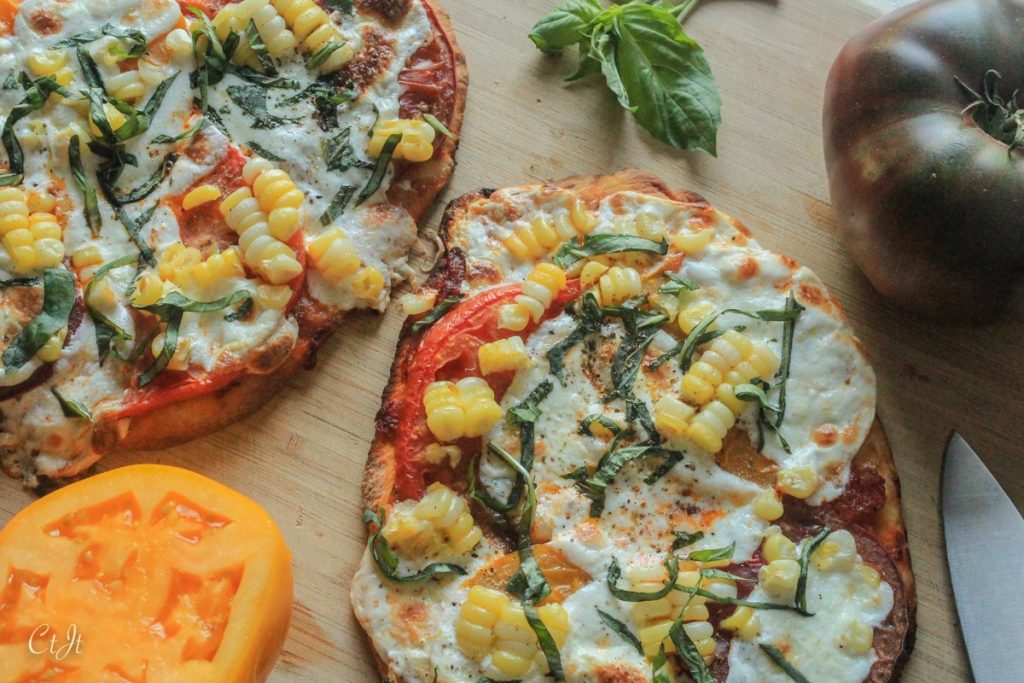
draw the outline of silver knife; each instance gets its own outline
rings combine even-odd
[[[1024,519],[991,473],[964,439],[954,430],[948,439],[943,462],[941,505],[948,563],[963,635],[976,683],[1005,683],[1024,680],[1024,592],[1019,589],[1021,575],[1024,570]]]

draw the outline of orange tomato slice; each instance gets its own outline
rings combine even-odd
[[[537,561],[538,566],[551,587],[551,594],[538,604],[561,603],[575,592],[591,581],[591,575],[570,561],[563,552],[552,546],[545,544],[533,546],[533,553]],[[519,553],[510,553],[494,560],[478,570],[472,577],[465,581],[466,586],[480,585],[497,590],[504,590],[508,582],[519,569]]]
[[[0,681],[18,683],[233,683],[265,681],[282,647],[288,629],[293,589],[290,553],[278,528],[262,508],[241,494],[198,474],[169,466],[141,465],[117,469],[64,487],[23,509],[0,533]]]

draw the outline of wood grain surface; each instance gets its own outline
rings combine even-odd
[[[888,430],[903,481],[904,503],[920,596],[918,643],[903,680],[930,683],[968,679],[947,573],[937,504],[942,447],[948,431],[956,427],[969,440],[1018,504],[1024,503],[1024,478],[1017,477],[1024,454],[1024,314],[985,329],[917,321],[880,301],[838,244],[830,206],[821,147],[821,97],[829,64],[845,40],[879,12],[854,0],[706,0],[687,23],[687,30],[704,45],[725,100],[718,158],[676,152],[649,138],[595,81],[566,86],[560,80],[575,68],[574,58],[553,59],[542,56],[525,37],[533,22],[552,8],[556,0],[444,0],[469,63],[471,86],[464,134],[453,183],[423,223],[426,235],[435,228],[445,201],[472,189],[634,167],[657,173],[675,186],[700,192],[719,208],[742,219],[765,247],[790,255],[815,270],[843,303],[875,366],[879,381],[879,412]],[[296,604],[290,636],[272,682],[362,682],[377,678],[349,605],[347,588],[365,543],[358,502],[362,467],[402,317],[397,305],[384,316],[356,315],[323,349],[318,367],[282,385],[280,395],[254,418],[171,451],[113,457],[99,463],[101,470],[143,460],[189,467],[244,492],[266,507],[281,526],[296,558]],[[0,525],[34,497],[15,481],[0,481]],[[85,647],[93,636],[82,624]]]

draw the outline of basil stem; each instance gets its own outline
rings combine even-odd
[[[65,396],[55,387],[51,387],[51,392],[57,400],[61,408],[63,415],[68,418],[81,418],[93,423],[94,419],[90,411],[81,404]]]
[[[445,299],[436,305],[421,318],[417,321],[413,322],[410,329],[412,333],[416,333],[434,324],[440,319],[464,297],[461,293]]]
[[[80,139],[77,134],[70,138],[68,150],[70,167],[76,185],[83,196],[86,222],[93,236],[97,236],[102,226],[102,221],[98,204],[98,198],[95,189],[86,177],[81,159]]]
[[[600,618],[612,631],[618,635],[625,641],[634,647],[642,657],[644,654],[643,647],[639,640],[631,631],[627,625],[599,608],[596,608]]]
[[[681,616],[673,624],[669,632],[669,637],[676,647],[677,653],[685,664],[694,683],[715,683],[715,680],[686,630]]]
[[[356,205],[359,206],[376,193],[382,184],[384,177],[388,170],[395,150],[402,139],[402,133],[395,133],[388,137],[382,148],[371,175],[367,183],[358,195]]]
[[[790,679],[796,683],[811,683],[808,679],[788,661],[780,650],[771,644],[763,643],[759,643],[759,646],[778,667],[783,670]]]
[[[597,234],[592,233],[585,237],[582,246],[575,240],[571,240],[563,244],[552,258],[553,263],[564,269],[568,268],[578,261],[591,256],[616,253],[637,252],[665,255],[668,250],[668,243],[663,240],[659,242],[632,235],[624,235],[603,233]]]
[[[6,373],[15,371],[31,360],[50,338],[68,325],[68,321],[76,299],[75,278],[69,271],[50,267],[43,272],[43,302],[41,312],[24,326],[0,357]]]
[[[607,574],[607,584],[612,595],[621,601],[630,602],[647,602],[661,599],[667,596],[674,588],[679,589],[676,585],[679,569],[677,559],[670,556],[665,558],[664,565],[668,571],[668,576],[661,589],[654,591],[635,591],[623,589],[616,586],[621,575],[621,570],[617,560],[614,555]]]
[[[794,603],[798,611],[802,614],[809,616],[812,614],[807,611],[807,586],[809,566],[811,557],[814,552],[832,531],[829,527],[824,527],[818,534],[804,543],[799,560],[800,572],[795,595]]]
[[[371,534],[368,544],[370,549],[372,559],[383,577],[392,582],[406,584],[420,583],[429,579],[447,575],[466,575],[466,570],[457,565],[449,563],[431,563],[422,569],[411,574],[403,575],[398,574],[399,561],[382,532],[387,517],[383,509],[376,513],[369,509],[364,512],[363,519],[364,523],[376,525],[377,530]]]

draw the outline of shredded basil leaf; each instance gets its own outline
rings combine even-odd
[[[363,519],[365,524],[374,524],[378,529],[371,534],[368,544],[371,552],[371,556],[382,576],[391,582],[407,584],[419,583],[429,579],[449,575],[466,575],[466,570],[457,565],[449,563],[431,563],[422,569],[407,575],[401,575],[397,572],[399,563],[398,558],[391,549],[389,543],[382,533],[386,519],[385,513],[383,509],[376,513],[369,509],[364,512]]]
[[[311,71],[314,71],[324,64],[335,52],[344,47],[341,42],[334,40],[330,40],[306,61],[306,68]]]
[[[35,286],[40,284],[41,281],[37,278],[31,277],[25,277],[23,278],[16,278],[4,280],[0,280],[0,290],[15,287]]]
[[[423,113],[423,120],[426,122],[439,133],[450,139],[455,140],[455,136],[437,117],[430,113]]]
[[[23,177],[19,174],[9,173],[0,173],[0,187],[5,187],[17,185],[21,183]]]
[[[120,29],[108,23],[99,28],[78,34],[72,36],[55,44],[55,48],[75,47],[93,42],[105,36],[128,40],[131,46],[128,50],[115,46],[110,50],[111,54],[124,59],[140,57],[145,54],[148,42],[146,37],[141,31],[129,29]]]
[[[358,195],[356,205],[360,205],[375,194],[380,187],[387,172],[395,150],[402,139],[402,133],[395,133],[388,137],[382,148],[370,178],[367,183]]]
[[[267,47],[256,25],[254,20],[250,18],[245,31],[245,38],[250,48],[257,58],[257,60],[265,73],[269,75],[276,75],[276,69]]]
[[[668,663],[664,643],[660,643],[657,655],[653,658],[651,666],[652,670],[652,683],[674,683],[670,670],[666,669]]]
[[[716,568],[705,568],[700,571],[701,576],[711,578],[718,578],[741,582],[745,582],[756,583],[757,579],[739,576],[739,575]]]
[[[685,629],[682,616],[673,623],[668,636],[676,647],[677,653],[685,664],[694,683],[716,683],[707,666],[692,640]]]
[[[799,560],[800,573],[795,595],[794,603],[798,611],[803,615],[812,616],[807,610],[807,586],[810,558],[815,551],[831,532],[830,527],[824,527],[819,533],[805,542],[802,548]]]
[[[616,586],[621,575],[621,570],[617,560],[614,556],[607,572],[607,584],[612,595],[623,602],[647,602],[661,599],[667,596],[675,586],[679,570],[677,559],[670,556],[665,559],[664,564],[669,575],[661,588],[655,591],[635,591],[623,589]]]
[[[534,424],[541,414],[539,403],[546,399],[553,389],[552,382],[544,380],[520,403],[508,411],[508,419],[511,425],[520,427]]]
[[[69,418],[79,418],[84,419],[90,422],[94,421],[93,414],[80,403],[69,398],[64,395],[55,387],[51,387],[51,392],[55,397],[60,405],[63,415]]]
[[[591,425],[596,422],[613,434],[613,436],[619,433],[622,429],[619,425],[610,418],[601,414],[589,414],[581,422],[578,430],[580,434],[594,436]]]
[[[70,138],[68,150],[69,156],[69,163],[75,183],[83,197],[86,221],[93,236],[97,236],[102,226],[102,221],[98,203],[98,198],[95,189],[86,177],[81,159],[81,151],[79,135],[75,135]]]
[[[675,537],[672,546],[672,551],[675,551],[698,542],[704,538],[704,533],[701,531],[694,532],[692,533],[680,530],[673,530],[672,533]]]
[[[786,604],[754,601],[747,600],[722,596],[707,590],[697,587],[691,587],[676,585],[673,590],[703,597],[714,602],[727,605],[740,607],[741,606],[755,609],[793,611],[804,616],[813,616],[802,612],[795,606]]]
[[[805,307],[798,303],[792,290],[786,302],[785,311],[793,313],[793,317],[785,321],[782,344],[782,356],[780,366],[775,378],[775,385],[779,387],[779,393],[778,404],[779,408],[775,424],[776,428],[780,426],[785,416],[786,406],[786,391],[787,381],[789,377],[792,357],[792,351],[796,320]]]
[[[659,293],[678,294],[684,291],[696,291],[699,286],[677,274],[669,273],[665,273],[666,276],[669,281],[659,287]]]
[[[581,246],[577,240],[570,240],[561,246],[552,259],[555,264],[564,269],[568,268],[578,261],[588,257],[605,254],[635,252],[665,255],[668,250],[668,243],[663,240],[659,242],[632,235],[624,235],[603,233],[599,234],[592,234],[586,236]]]
[[[546,355],[548,359],[551,372],[564,386],[564,357],[575,345],[580,343],[589,335],[597,332],[600,328],[602,320],[601,309],[593,292],[587,292],[583,294],[578,324],[569,335],[549,349]]]
[[[611,630],[636,649],[642,657],[644,654],[642,645],[639,640],[631,631],[628,626],[614,617],[599,608],[596,608],[600,618]]]
[[[205,117],[200,120],[199,124],[176,136],[171,137],[164,134],[157,135],[152,139],[152,143],[157,144],[166,144],[175,143],[183,140],[192,138],[199,132],[209,125],[209,120]]]
[[[24,99],[13,107],[5,119],[0,138],[7,153],[10,173],[20,179],[24,172],[24,157],[22,148],[15,135],[14,127],[17,122],[44,107],[51,93],[57,93],[66,98],[71,95],[52,78],[47,75],[25,84],[25,94]]]
[[[548,675],[558,681],[564,681],[565,677],[557,644],[535,609],[531,604],[524,603],[523,608],[527,621],[537,637],[540,646],[548,665]]]
[[[254,141],[249,141],[243,144],[247,147],[261,157],[268,160],[281,162],[286,160],[285,159],[275,154],[260,144]]]
[[[131,254],[102,265],[95,273],[86,286],[84,294],[85,306],[87,311],[94,323],[99,360],[102,365],[111,351],[112,342],[116,340],[129,340],[133,338],[129,333],[109,319],[106,315],[91,305],[91,294],[95,286],[112,270],[124,266],[138,263],[139,255]]]
[[[790,679],[796,683],[811,683],[808,679],[788,661],[780,650],[771,644],[763,643],[759,643],[759,646],[778,667],[783,670]]]
[[[284,117],[269,113],[267,106],[267,93],[265,87],[254,84],[236,84],[227,87],[228,96],[241,111],[253,119],[252,129],[272,129],[285,124],[299,121],[300,117]]]
[[[175,152],[167,154],[149,178],[138,187],[122,196],[118,197],[120,204],[131,204],[142,200],[149,196],[159,185],[164,179],[178,158],[179,155]]]
[[[68,326],[68,321],[76,299],[75,277],[65,269],[49,268],[43,272],[43,303],[41,312],[25,325],[0,357],[6,373],[15,371],[31,360],[53,335]]]
[[[345,128],[332,138],[322,142],[322,150],[327,169],[334,171],[345,171],[352,167],[371,168],[373,164],[359,159],[356,155],[350,141],[351,128]]]
[[[432,325],[442,318],[445,314],[461,300],[463,295],[458,293],[456,296],[450,297],[443,300],[437,304],[421,318],[413,323],[411,327],[411,332],[416,333]]]
[[[346,208],[355,192],[355,187],[348,185],[343,185],[330,203],[328,207],[320,218],[321,225],[328,226],[343,214]]]
[[[618,443],[622,437],[632,436],[632,432],[623,432],[615,435],[608,448],[602,456],[594,473],[582,481],[577,481],[576,487],[591,500],[590,517],[599,517],[604,509],[606,492],[607,488],[625,465],[640,458],[657,457],[665,457],[673,465],[682,460],[683,456],[681,452],[664,449],[648,443],[619,448]],[[650,484],[657,480],[649,477],[644,482]],[[663,472],[659,471],[658,476],[663,476]]]
[[[728,560],[732,558],[735,548],[735,541],[730,546],[721,548],[706,549],[697,551],[690,552],[688,556],[689,560],[700,562],[712,562],[722,560]]]

